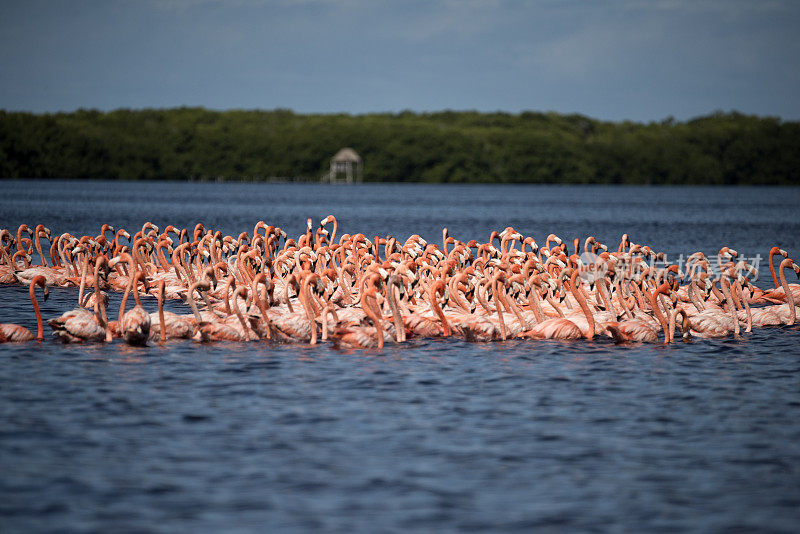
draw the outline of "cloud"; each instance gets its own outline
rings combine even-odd
[[[519,67],[542,76],[553,76],[566,81],[596,82],[621,76],[636,77],[642,80],[668,80],[672,77],[686,79],[693,84],[695,78],[712,78],[716,75],[741,78],[754,75],[776,64],[776,56],[800,49],[792,27],[787,21],[797,17],[785,15],[800,5],[778,0],[764,2],[691,0],[628,0],[615,4],[617,9],[595,9],[591,4],[583,9],[553,9],[545,17],[555,29],[538,40],[528,40],[517,43],[514,48]],[[556,25],[557,15],[561,15],[562,25]]]
[[[767,13],[781,11],[797,10],[797,3],[793,0],[763,0],[759,1],[743,0],[728,0],[721,2],[717,0],[627,0],[624,5],[625,8],[634,10],[662,12],[697,13],[737,14],[759,12]]]
[[[286,8],[316,6],[335,7],[343,9],[357,9],[383,3],[383,0],[147,0],[150,4],[160,9],[174,11],[182,11],[197,7],[216,6],[229,8],[242,7],[265,7]]]

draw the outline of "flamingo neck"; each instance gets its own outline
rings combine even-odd
[[[688,330],[688,326],[689,322],[688,316],[686,312],[683,308],[676,308],[670,313],[669,328],[670,342],[674,342],[674,332],[676,325],[676,319],[678,315],[682,315],[683,319],[680,325],[681,335],[685,334]]]
[[[608,281],[604,278],[599,280],[597,284],[597,290],[607,310],[608,311],[616,316],[617,315],[612,301],[609,294],[608,285],[607,287]]]
[[[573,294],[582,310],[587,320],[589,327],[589,331],[586,338],[590,340],[595,336],[596,328],[594,318],[586,300],[583,290],[580,284],[577,280],[578,271],[575,271],[572,276],[571,284]]]
[[[199,283],[194,283],[190,288],[187,297],[187,302],[192,310],[194,314],[197,326],[202,322],[202,318],[199,312],[196,301],[192,296],[195,290],[201,291],[198,288]]]
[[[618,280],[615,285],[618,300],[623,311],[628,318],[631,319],[635,318],[634,314],[628,305],[626,297],[622,293],[622,286]]]
[[[397,302],[397,298],[399,294],[399,290],[397,286],[398,282],[394,281],[387,286],[387,299],[391,310],[396,332],[395,335],[397,342],[401,342],[405,341],[405,331],[403,319]]]
[[[736,307],[731,292],[730,288],[730,284],[724,276],[720,281],[721,288],[727,302],[728,312],[732,319],[734,323],[734,332],[737,336],[740,332],[738,317],[736,313]]]
[[[120,324],[120,327],[122,327],[122,320],[124,315],[127,302],[131,289],[133,282],[133,278],[131,278],[126,286],[126,288],[122,298],[118,315],[118,320]]]
[[[239,307],[238,300],[239,296],[239,292],[237,290],[234,294],[234,311],[243,329],[243,333],[246,340],[251,339],[251,330],[248,326]]]
[[[307,278],[302,285],[298,297],[300,298],[307,317],[310,323],[312,337],[311,342],[312,345],[317,343],[316,314],[317,316],[316,310],[313,305]]]
[[[653,312],[662,328],[663,333],[665,338],[665,343],[670,342],[671,338],[668,328],[669,328],[665,318],[660,309],[657,302],[656,296],[657,290],[653,290],[649,295]]]
[[[36,284],[32,282],[29,289],[30,297],[32,303],[36,318],[37,326],[37,334],[36,339],[40,341],[43,340],[43,323],[41,314],[39,306],[37,300],[35,296],[35,288]]]
[[[132,288],[135,304],[140,307],[142,306],[138,290],[138,284],[134,278],[133,288]]]
[[[38,253],[40,257],[41,261],[43,267],[48,267],[48,264],[44,255],[43,252],[40,240],[39,232],[35,232],[35,246]]]
[[[785,275],[785,269],[790,265],[786,265],[787,261],[788,260],[784,260],[781,264],[779,269],[780,271],[780,279],[781,285],[784,289],[784,290],[789,307],[789,321],[788,325],[793,325],[796,321],[796,312],[793,295],[790,289],[787,281]]]
[[[381,320],[382,320],[380,315],[374,290],[370,289],[361,298],[363,312],[372,320],[375,326],[377,338],[378,348],[383,349],[383,334]]]
[[[503,297],[501,294],[501,283],[497,280],[495,280],[494,285],[494,293],[493,298],[495,301],[495,306],[497,313],[500,326],[502,340],[505,341],[507,338],[507,328],[504,320],[503,313],[503,306],[504,302]]]
[[[541,299],[539,292],[538,286],[534,284],[531,284],[531,289],[528,295],[528,299],[529,307],[533,313],[535,317],[537,324],[543,322],[544,316],[540,301]]]
[[[698,312],[702,312],[705,308],[702,303],[696,292],[696,283],[693,279],[689,284],[687,289],[687,293],[690,300]]]
[[[768,262],[771,275],[776,290],[779,286],[778,277],[777,277],[773,262],[773,257],[778,251],[774,248],[770,250],[768,257]]]
[[[438,291],[438,287],[429,293],[430,299],[430,305],[434,313],[435,313],[442,323],[443,329],[443,336],[447,337],[451,335],[451,329],[449,323],[444,314],[438,302],[437,297]]]
[[[747,323],[746,328],[746,332],[752,332],[752,315],[748,300],[744,295],[741,286],[738,281],[735,284],[735,289],[738,297],[746,313],[746,317]]]
[[[166,331],[165,320],[164,307],[165,288],[165,284],[163,280],[159,281],[158,302],[158,311],[160,327],[160,342],[163,343],[166,341]]]

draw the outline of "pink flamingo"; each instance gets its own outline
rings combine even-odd
[[[800,301],[800,284],[783,284],[779,285],[772,261],[773,252],[781,255],[785,258],[781,264],[788,259],[788,254],[777,247],[773,247],[770,251],[769,261],[771,274],[775,283],[775,288],[761,294],[760,299],[766,301],[776,303],[782,302],[786,303],[788,292],[791,292],[795,303]],[[782,270],[783,266],[778,268]]]
[[[403,317],[404,325],[404,329],[414,336],[427,337],[436,337],[440,336],[447,337],[451,335],[452,331],[449,321],[443,312],[437,298],[439,294],[444,294],[446,285],[444,280],[439,279],[430,284],[427,291],[430,309],[433,313],[435,318],[430,317],[424,313],[419,309]]]
[[[86,341],[111,341],[111,331],[102,299],[95,299],[94,314],[83,308],[77,308],[47,322],[61,341],[68,343]],[[100,294],[100,279],[101,273],[107,275],[109,264],[103,255],[96,263],[94,277],[95,292]]]
[[[138,282],[143,283],[146,292],[149,289],[145,273],[141,271],[136,272],[136,264],[134,259],[129,253],[123,253],[109,261],[109,267],[113,268],[119,263],[126,263],[129,270],[128,283],[124,291],[118,315],[117,325],[119,329],[119,334],[129,345],[145,346],[149,337],[150,323],[150,316],[142,307],[138,292]],[[136,305],[126,313],[125,309],[128,298],[132,291]]]
[[[681,331],[682,337],[688,339],[690,336],[690,321],[689,316],[686,311],[682,306],[677,306],[670,314],[668,332],[670,333],[671,341],[674,341],[674,333],[676,325],[676,319],[679,314],[683,316],[682,322],[678,324]]]
[[[789,325],[793,325],[796,321],[796,315],[795,296],[793,291],[789,287],[784,272],[788,268],[792,268],[800,277],[800,268],[789,258],[785,258],[780,264],[779,268],[780,282],[783,290],[783,294],[788,301],[786,304],[766,306],[761,308],[755,308],[751,310],[752,320],[752,324],[758,327],[768,326]]]
[[[382,326],[382,315],[377,303],[377,289],[375,285],[371,284],[361,293],[361,305],[368,318],[372,321],[373,326],[358,326],[354,325],[337,328],[332,336],[332,339],[335,345],[340,347],[363,348],[373,348],[382,349],[384,344],[384,334]]]
[[[29,294],[35,314],[37,326],[37,334],[35,339],[39,341],[43,340],[43,323],[38,303],[35,296],[35,288],[37,285],[43,288],[43,292],[44,300],[46,301],[50,292],[46,285],[44,276],[39,275],[33,278],[29,286]],[[25,327],[15,324],[0,324],[0,343],[5,342],[24,342],[34,339],[33,334]]]
[[[166,339],[189,338],[192,336],[194,327],[184,316],[169,312],[164,310],[165,288],[165,281],[162,279],[157,282],[158,288],[158,312],[155,314],[150,313],[150,339],[155,340],[157,337],[161,343],[165,343]]]
[[[604,328],[609,332],[617,343],[630,342],[658,342],[657,331],[650,322],[645,322],[639,319],[630,319],[630,320],[619,322],[609,322],[604,324]],[[666,319],[663,315],[658,305],[656,297],[660,294],[669,295],[670,291],[668,284],[665,283],[660,286],[656,290],[649,294],[651,306],[659,324],[661,324],[665,337],[665,344],[671,340],[669,328],[666,323]]]
[[[536,325],[530,330],[520,333],[517,337],[532,339],[546,339],[569,340],[581,339],[584,335],[579,326],[571,320],[564,317],[556,317],[544,321]],[[572,274],[570,280],[572,291],[585,316],[588,327],[586,334],[587,339],[591,340],[595,334],[595,322],[582,291],[577,288],[576,281],[579,271],[575,270]]]
[[[234,304],[235,320],[239,320],[239,326],[228,320],[218,318],[212,314],[203,319],[199,314],[196,303],[189,294],[189,303],[192,308],[196,318],[195,333],[193,337],[196,341],[204,342],[215,341],[247,341],[252,339],[251,332],[246,323],[240,309],[239,304],[236,300],[246,288],[239,288],[234,294]],[[210,283],[207,278],[193,284],[191,290],[206,291],[210,290]]]
[[[725,337],[733,331],[737,336],[739,333],[739,321],[735,311],[732,297],[729,289],[730,285],[725,276],[720,281],[720,283],[729,312],[726,312],[720,309],[707,309],[691,317],[690,318],[690,332],[692,336],[706,338],[718,338]]]
[[[284,287],[287,297],[286,301],[287,311],[273,306],[267,310],[269,320],[276,335],[276,340],[291,342],[310,342],[316,345],[317,337],[314,308],[310,298],[310,290],[304,278],[303,283],[298,284],[295,275],[293,274],[288,277]],[[302,309],[295,311],[288,297],[288,288],[293,285],[297,287],[297,296]],[[305,276],[312,274],[308,272]]]
[[[195,340],[208,341],[251,341],[257,339],[258,337],[247,324],[239,307],[237,300],[240,297],[246,297],[247,287],[239,287],[234,292],[234,316],[230,316],[232,320],[222,320],[210,322],[205,322],[198,324],[198,330],[195,336]],[[238,324],[234,322],[238,320]]]
[[[145,291],[148,291],[148,286],[144,271],[138,271],[130,278],[130,282],[122,300],[118,317],[121,335],[128,344],[136,346],[145,346],[149,338],[151,322],[150,315],[143,307],[140,300],[137,287],[139,283],[143,283]],[[136,305],[126,313],[125,308],[128,296],[132,290]]]

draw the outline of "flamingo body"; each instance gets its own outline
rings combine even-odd
[[[141,306],[137,305],[132,309],[125,313],[121,321],[121,335],[126,342],[131,345],[144,346],[149,338],[151,325],[150,315]]]
[[[542,339],[572,340],[579,339],[584,336],[579,327],[571,321],[565,318],[558,317],[546,320],[536,325],[530,330],[520,333],[519,337],[525,338]]]
[[[733,320],[730,315],[718,310],[713,309],[702,312],[690,317],[690,332],[693,336],[705,338],[718,338],[725,337],[734,331],[735,326]]]
[[[0,324],[0,343],[5,342],[24,342],[32,340],[35,336],[26,328],[20,325],[4,323],[5,324]]]
[[[644,342],[653,343],[658,342],[657,332],[651,326],[643,322],[635,320],[620,322],[609,322],[604,324],[605,328],[609,331],[614,339],[617,343],[626,342]]]
[[[197,325],[197,330],[193,337],[197,341],[201,342],[220,341],[247,341],[247,336],[233,326],[219,321],[213,322],[204,322]]]
[[[193,331],[193,323],[187,317],[170,312],[164,311],[165,336],[169,339],[175,338],[184,339],[192,337]],[[160,338],[161,326],[158,313],[150,313],[150,331],[149,336],[152,341]]]
[[[62,314],[60,317],[49,320],[48,323],[54,331],[54,335],[64,342],[67,343],[87,341],[103,341],[105,338],[105,330],[96,319],[95,315],[87,310],[83,309],[75,309]]]

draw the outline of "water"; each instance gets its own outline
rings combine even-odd
[[[414,341],[381,351],[341,352],[328,347],[171,343],[140,348],[112,345],[63,346],[53,343],[0,346],[0,529],[4,532],[206,531],[211,532],[376,532],[494,530],[687,531],[795,531],[800,517],[800,332],[796,327],[759,330],[736,339],[647,346],[615,346],[608,341],[469,343],[451,340]],[[0,228],[43,223],[55,231],[95,235],[104,221],[133,230],[147,221],[192,228],[197,222],[236,236],[262,218],[297,237],[308,219],[336,214],[343,232],[406,238],[414,232],[438,243],[443,225],[458,239],[488,239],[490,231],[512,226],[542,243],[550,231],[566,239],[592,234],[613,245],[623,233],[675,256],[701,250],[711,254],[726,244],[751,257],[777,244],[799,256],[798,189],[372,185],[353,186],[0,181]],[[24,288],[0,286],[0,321],[35,325]],[[75,290],[54,289],[42,312],[47,319],[75,306]],[[762,263],[760,286],[770,284]]]

